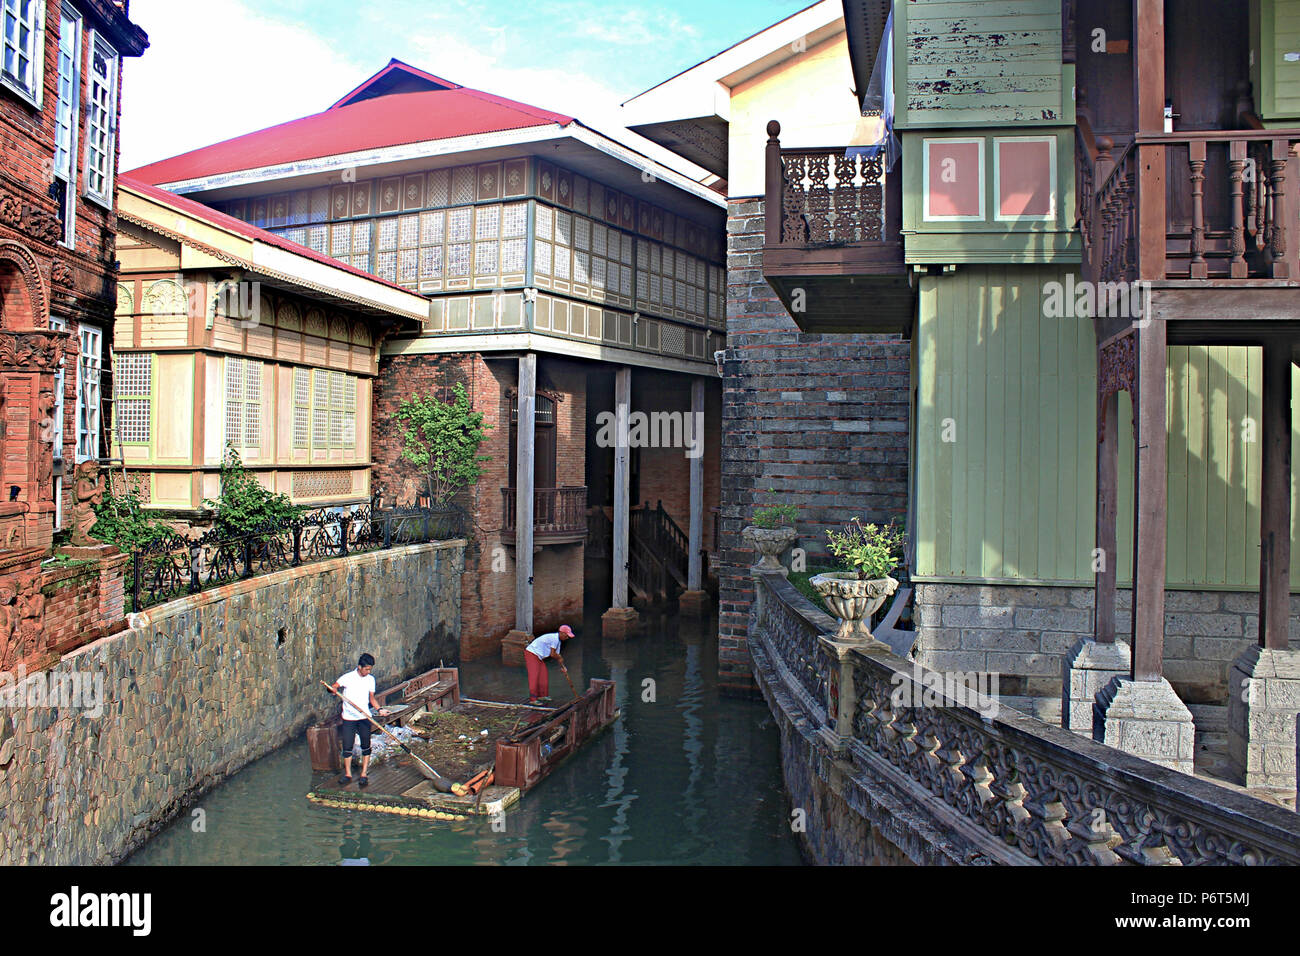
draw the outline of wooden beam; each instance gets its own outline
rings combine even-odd
[[[693,456],[689,460],[690,487],[689,492],[688,562],[687,586],[689,590],[696,591],[702,590],[702,581],[703,487],[703,461],[705,434],[704,424],[704,381],[698,377],[691,380],[691,452]]]
[[[1262,647],[1283,650],[1289,647],[1291,520],[1291,454],[1292,392],[1291,347],[1289,340],[1271,339],[1265,342],[1263,351],[1262,418],[1261,546],[1259,642]]]
[[[631,395],[631,367],[619,367],[615,374],[616,432],[614,455],[613,556],[612,560],[613,582],[612,608],[628,608],[628,566],[630,519],[630,453],[628,443],[628,435]]]
[[[1164,128],[1165,68],[1164,0],[1134,0],[1133,8],[1135,125],[1138,133],[1162,133]],[[1166,157],[1163,145],[1139,145],[1137,149],[1138,257],[1138,278],[1148,280],[1163,279],[1165,274],[1166,219]]]
[[[1137,332],[1137,387],[1135,415],[1135,458],[1134,495],[1136,520],[1134,548],[1133,635],[1132,674],[1136,680],[1157,680],[1162,677],[1166,564],[1167,478],[1166,382],[1167,352],[1164,322],[1149,320]]]
[[[1094,638],[1099,643],[1113,644],[1115,637],[1115,618],[1117,567],[1118,429],[1119,392],[1111,392],[1100,399],[1098,409],[1098,423],[1096,529],[1096,543],[1101,563],[1095,575],[1095,603]]]
[[[782,223],[783,172],[780,155],[781,149],[779,138],[781,126],[777,120],[770,120],[767,125],[768,138],[766,146],[765,163],[765,243],[770,246],[777,246],[781,243]]]
[[[529,352],[518,359],[518,386],[515,551],[516,562],[515,603],[515,630],[532,635],[533,618],[534,477],[535,403],[536,388],[537,354]]]

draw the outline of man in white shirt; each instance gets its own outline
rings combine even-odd
[[[372,673],[374,658],[367,653],[363,653],[355,670],[345,673],[332,685],[332,689],[343,696],[342,713],[342,723],[339,731],[344,771],[338,782],[343,785],[351,782],[351,761],[355,736],[360,736],[362,749],[361,773],[358,784],[363,787],[368,785],[368,767],[371,757],[371,737],[370,708],[374,706],[380,716],[386,716],[388,711],[380,707],[374,695],[376,686]]]
[[[541,635],[527,645],[524,655],[529,684],[530,704],[536,704],[550,701],[548,675],[545,660],[553,655],[558,661],[562,670],[565,666],[560,651],[561,642],[575,636],[568,624],[560,626],[559,631]]]

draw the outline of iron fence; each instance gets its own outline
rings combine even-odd
[[[127,610],[136,611],[235,581],[331,558],[413,544],[465,537],[470,515],[461,507],[450,505],[416,508],[377,509],[367,506],[351,512],[323,509],[304,514],[294,521],[270,524],[239,538],[222,538],[216,528],[195,539],[173,533],[131,553],[126,582]]]

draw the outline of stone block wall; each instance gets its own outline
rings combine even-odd
[[[936,671],[998,672],[1001,693],[1052,696],[1060,693],[1064,657],[1079,638],[1092,636],[1094,596],[1091,587],[948,584],[917,584],[914,616],[918,633],[915,653],[920,663]],[[1231,663],[1258,638],[1259,594],[1247,592],[1206,592],[1171,590],[1166,592],[1164,674],[1185,703],[1224,704],[1229,696]],[[1116,630],[1118,640],[1131,641],[1132,591],[1121,588],[1117,596]],[[1292,595],[1291,646],[1300,648],[1300,595]]]
[[[13,706],[0,712],[0,864],[103,864],[120,860],[212,786],[334,712],[338,704],[318,685],[352,668],[363,651],[375,656],[377,682],[384,687],[456,654],[461,623],[459,579],[463,568],[464,541],[449,541],[349,556],[243,581],[132,615],[130,629],[76,650],[46,674],[31,675],[20,689],[27,691],[33,682],[89,680],[103,688],[98,714],[86,707]]]
[[[908,479],[910,343],[895,336],[802,334],[762,276],[763,200],[736,199],[728,205],[728,331],[723,380],[719,638],[720,681],[731,686],[753,688],[744,636],[754,589],[748,569],[759,557],[740,536],[756,507],[778,502],[795,504],[800,512],[796,525],[810,565],[831,564],[825,549],[825,531],[856,516],[879,523],[906,520]]]

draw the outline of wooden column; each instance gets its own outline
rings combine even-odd
[[[1279,339],[1265,341],[1263,350],[1261,528],[1260,611],[1260,646],[1283,651],[1289,647],[1291,516],[1291,431],[1292,375],[1289,342]]]
[[[630,508],[630,451],[628,445],[628,435],[631,393],[631,367],[620,367],[615,374],[616,440],[614,455],[613,558],[613,585],[612,608],[625,608],[629,606],[628,576]]]
[[[528,353],[518,359],[518,384],[516,500],[515,554],[516,558],[516,582],[515,593],[516,615],[515,631],[532,634],[533,617],[534,474],[535,406],[537,359],[536,353]]]
[[[691,383],[692,456],[689,461],[690,484],[689,497],[689,545],[687,586],[690,591],[698,591],[702,589],[703,480],[703,462],[705,431],[703,426],[704,416],[704,381],[696,376]]]
[[[1119,393],[1111,391],[1100,398],[1098,409],[1098,423],[1096,529],[1096,548],[1100,550],[1101,565],[1095,576],[1095,602],[1094,639],[1099,643],[1112,644],[1115,639],[1115,616],[1117,569],[1118,427]]]
[[[1165,93],[1165,61],[1164,0],[1133,0],[1134,94],[1137,133],[1159,134],[1163,132]],[[1165,147],[1161,145],[1140,145],[1136,154],[1137,167],[1138,245],[1138,278],[1148,280],[1165,278],[1166,230],[1166,168]]]
[[[1137,680],[1159,680],[1162,676],[1165,583],[1166,577],[1167,459],[1166,388],[1167,349],[1165,323],[1149,318],[1146,324],[1137,329],[1137,383],[1135,397],[1135,514],[1132,677]]]
[[[779,138],[781,127],[779,121],[773,120],[767,123],[768,138],[765,153],[765,243],[771,247],[781,243],[783,188],[783,172],[780,155],[781,149]]]

